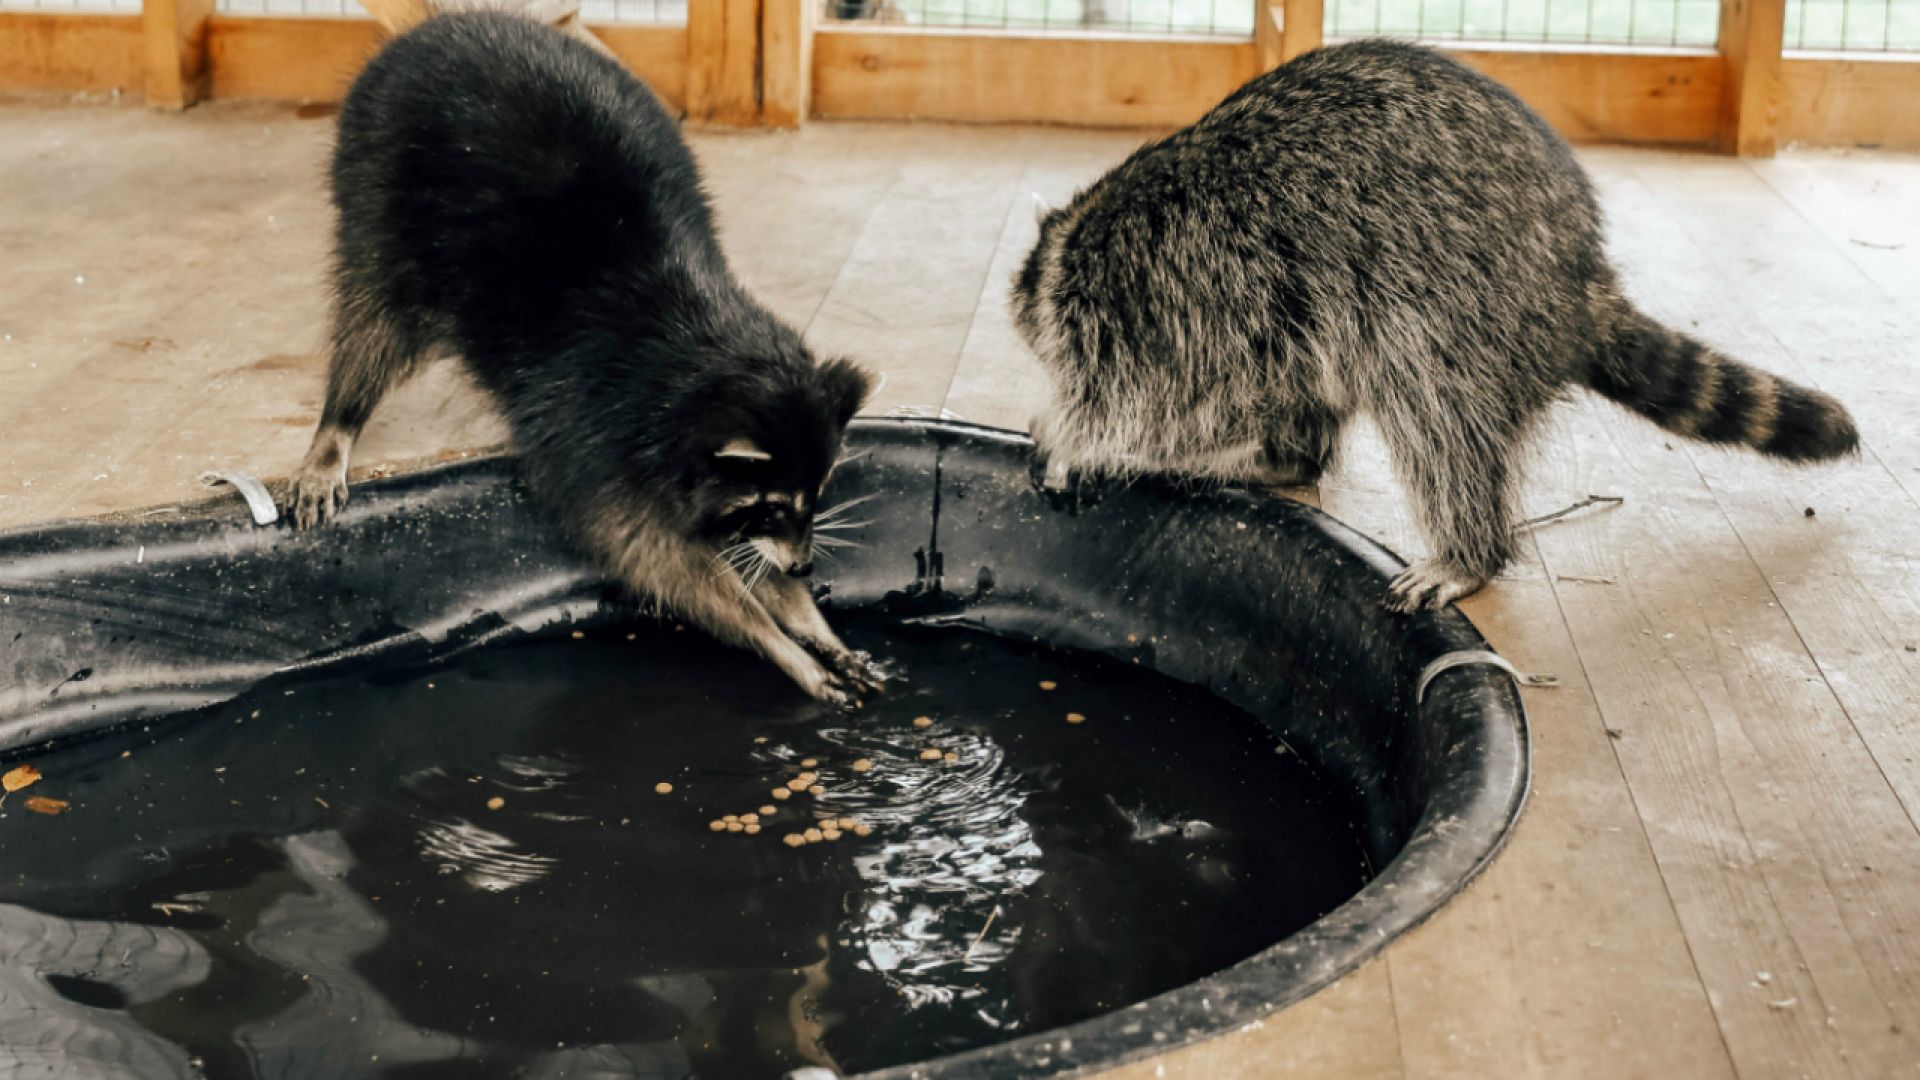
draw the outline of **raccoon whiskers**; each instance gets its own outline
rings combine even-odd
[[[843,515],[877,497],[874,493],[838,503],[818,512],[813,526],[816,530],[836,524]]]
[[[874,523],[870,519],[856,521],[820,523],[816,522],[813,528],[816,534],[833,532],[865,527]]]
[[[845,548],[860,548],[866,545],[845,538],[826,535],[820,535],[818,528],[812,541],[818,549]],[[822,549],[821,554],[825,555],[826,551]]]
[[[728,578],[741,588],[744,595],[751,595],[753,590],[766,576],[773,564],[753,541],[743,541],[723,549],[712,557],[717,576]]]

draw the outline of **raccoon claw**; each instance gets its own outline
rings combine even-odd
[[[1442,560],[1423,558],[1396,576],[1390,584],[1390,594],[1384,603],[1388,610],[1408,614],[1424,610],[1438,610],[1481,589],[1488,579],[1464,573]]]
[[[834,674],[852,686],[856,692],[868,695],[881,693],[885,686],[885,677],[866,655],[857,652],[849,651],[831,658]]]
[[[345,477],[331,472],[304,471],[295,477],[290,490],[287,509],[297,529],[304,531],[327,523],[346,505],[348,493]]]

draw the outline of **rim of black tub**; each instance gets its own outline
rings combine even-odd
[[[1353,970],[1455,896],[1500,850],[1528,792],[1529,742],[1521,699],[1510,675],[1484,663],[1445,669],[1415,702],[1421,673],[1440,657],[1489,647],[1457,609],[1401,617],[1380,604],[1399,559],[1321,511],[1287,499],[1154,480],[1091,485],[1067,495],[1040,492],[1030,480],[1032,444],[1021,434],[942,420],[858,419],[828,497],[877,493],[899,502],[893,512],[870,514],[859,557],[843,559],[826,582],[828,606],[879,606],[916,621],[954,623],[1129,660],[1206,688],[1266,722],[1331,780],[1366,794],[1363,826],[1378,874],[1347,902],[1282,942],[1203,979],[1096,1018],[949,1057],[864,1074],[875,1080],[1057,1074],[1110,1067],[1230,1031],[1303,999]],[[615,610],[609,593],[548,527],[514,482],[512,458],[491,456],[357,485],[342,519],[316,534],[257,528],[234,500],[0,533],[0,638],[33,637],[0,660],[0,752],[230,698],[265,677],[430,641],[459,646]]]

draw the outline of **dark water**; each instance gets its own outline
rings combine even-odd
[[[768,667],[686,633],[627,627],[488,647],[438,663],[398,664],[265,687],[229,705],[33,757],[46,779],[0,806],[0,1046],[59,1075],[327,1077],[622,1076],[768,1077],[809,1063],[853,1072],[964,1050],[1106,1012],[1225,967],[1292,932],[1352,895],[1367,874],[1346,806],[1254,720],[1201,692],[1130,667],[969,634],[872,627],[848,635],[901,672],[894,691],[850,718],[808,704]],[[792,848],[782,840],[826,815],[852,817],[871,832]],[[710,821],[776,805],[757,833],[711,831]],[[770,791],[806,770],[824,787],[778,802]],[[28,812],[28,793],[70,800],[63,816]]]

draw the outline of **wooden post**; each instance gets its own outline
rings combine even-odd
[[[1269,71],[1284,62],[1284,3],[1258,0],[1254,6],[1254,37],[1259,66],[1262,71]]]
[[[761,0],[761,122],[771,127],[796,128],[804,124],[810,111],[812,76],[812,50],[817,0]]]
[[[696,0],[688,5],[687,117],[691,122],[723,126],[753,126],[760,122],[761,0]]]
[[[1286,0],[1281,30],[1281,63],[1293,59],[1322,45],[1324,32],[1324,0]]]
[[[146,101],[152,107],[173,110],[183,109],[206,97],[209,80],[206,42],[208,17],[214,9],[214,0],[144,0],[142,7],[142,27]]]
[[[1720,143],[1725,150],[1741,156],[1770,157],[1775,153],[1783,40],[1785,0],[1720,0],[1719,49],[1725,63],[1721,107]]]

